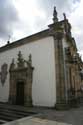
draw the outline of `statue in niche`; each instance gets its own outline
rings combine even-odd
[[[8,66],[5,62],[1,67],[0,77],[2,85],[4,85],[5,82],[7,77],[7,70]]]

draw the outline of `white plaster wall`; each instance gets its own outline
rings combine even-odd
[[[26,44],[17,48],[12,49],[8,51],[6,51],[0,54],[0,69],[2,64],[3,65],[4,63],[8,63],[8,69],[11,62],[13,57],[14,58],[17,59],[17,55],[19,51],[21,51],[25,59],[28,59],[29,54],[31,53],[32,55],[32,63],[35,69],[34,68],[33,77],[32,93],[33,105],[44,106],[54,106],[56,102],[56,87],[55,70],[55,66],[54,49],[54,42],[53,37],[48,37],[37,41]],[[9,92],[9,73],[8,73],[6,81],[3,87],[0,80],[0,101],[2,101],[6,102],[8,100]]]

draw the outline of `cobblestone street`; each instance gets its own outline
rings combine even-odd
[[[2,113],[4,114],[5,112],[4,118],[10,118],[10,115],[11,113],[11,115],[13,119],[13,115],[16,116],[17,116],[17,112],[18,113],[26,112],[30,114],[30,112],[33,112],[33,114],[29,115],[28,114],[24,117],[21,117],[14,120],[14,119],[8,122],[8,121],[4,123],[7,123],[7,125],[13,125],[11,124],[16,125],[18,123],[20,125],[20,124],[27,125],[30,121],[30,125],[36,125],[36,121],[38,124],[38,125],[42,124],[43,125],[56,125],[54,124],[58,125],[58,122],[61,125],[83,125],[83,107],[81,103],[81,106],[76,108],[72,108],[68,110],[65,110],[61,111],[60,109],[60,111],[53,108],[39,107],[27,107],[19,106],[4,104],[0,104],[3,107],[0,109],[4,109]],[[9,116],[9,117],[6,117],[6,115]],[[9,115],[8,112],[10,113],[10,114]],[[53,124],[50,123],[52,122]],[[16,115],[15,113],[16,111]]]
[[[41,109],[43,108],[32,109],[40,113],[40,115],[38,117],[40,118],[52,120],[61,122],[66,123],[68,123],[74,125],[83,125],[83,107],[78,107],[80,108],[73,108],[69,110],[65,111],[57,111],[54,109]]]

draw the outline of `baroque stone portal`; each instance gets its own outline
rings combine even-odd
[[[17,64],[16,65],[13,58],[11,65],[10,66],[10,86],[9,99],[9,103],[12,104],[22,105],[31,106],[32,104],[32,81],[33,71],[32,62],[31,55],[29,55],[29,59],[28,61],[24,60],[22,56],[22,55],[20,50],[18,54]]]

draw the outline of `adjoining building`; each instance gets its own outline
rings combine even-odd
[[[13,104],[29,106],[37,106],[58,107],[62,107],[70,105],[72,102],[72,100],[78,100],[78,99],[81,95],[80,87],[82,82],[80,72],[83,68],[83,64],[81,59],[77,51],[77,49],[75,41],[71,33],[71,26],[65,14],[63,14],[65,18],[61,21],[58,20],[57,14],[56,7],[54,7],[53,20],[53,24],[50,24],[46,30],[39,32],[35,34],[11,43],[9,41],[7,45],[1,47],[0,50],[0,102],[3,102]]]

